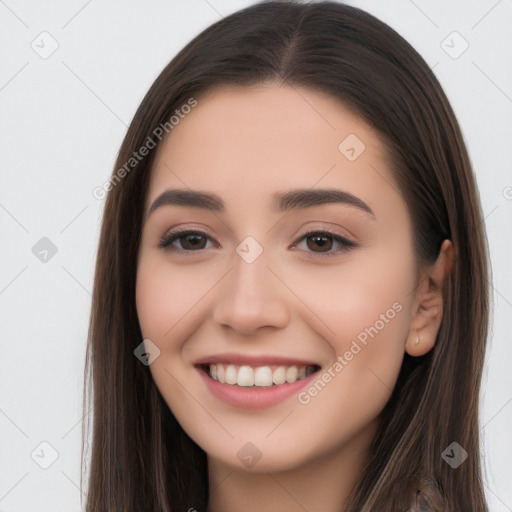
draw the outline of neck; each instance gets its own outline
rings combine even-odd
[[[208,512],[261,512],[261,510],[278,510],[282,512],[300,512],[318,510],[325,512],[338,512],[342,510],[350,493],[360,479],[369,455],[369,448],[377,429],[377,422],[374,421],[344,444],[328,453],[308,461],[299,467],[280,472],[252,472],[228,465],[217,459],[208,456],[208,463],[210,494]]]

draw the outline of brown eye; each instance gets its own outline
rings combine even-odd
[[[349,250],[358,246],[358,244],[339,235],[333,233],[321,231],[314,231],[304,234],[300,240],[300,242],[305,239],[307,248],[306,252],[314,253],[321,255],[332,256]],[[336,250],[336,245],[340,247]]]
[[[324,234],[318,234],[316,235],[308,236],[307,238],[308,240],[307,245],[309,249],[314,250],[318,248],[320,252],[324,252],[328,251],[332,248],[333,242],[332,236]]]
[[[162,238],[159,244],[159,248],[164,248],[173,247],[174,250],[185,252],[185,251],[190,252],[205,249],[205,246],[209,238],[205,233],[193,231],[179,231],[169,233]],[[181,247],[172,246],[178,240]]]

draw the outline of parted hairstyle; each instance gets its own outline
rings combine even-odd
[[[140,104],[119,151],[113,174],[183,105],[193,97],[200,108],[201,96],[219,85],[285,84],[328,93],[367,122],[384,142],[390,158],[392,175],[407,205],[413,224],[415,255],[418,265],[430,265],[437,259],[443,239],[453,241],[455,262],[443,285],[444,313],[434,348],[422,357],[405,355],[396,385],[380,416],[379,429],[372,443],[369,461],[345,508],[346,512],[392,512],[414,510],[472,512],[488,511],[483,490],[479,428],[479,399],[488,328],[490,302],[488,248],[475,178],[457,119],[439,83],[426,62],[394,29],[360,9],[334,2],[301,3],[290,1],[269,1],[246,7],[212,24],[186,45],[161,72]],[[92,437],[85,512],[206,511],[209,493],[206,453],[182,430],[156,386],[148,369],[133,354],[143,339],[138,321],[135,300],[137,261],[145,204],[151,170],[157,148],[150,151],[106,195],[96,263],[84,378],[84,415],[91,409]],[[468,452],[468,458],[455,470],[442,459],[442,453],[454,440]],[[82,433],[82,479],[84,470],[84,442],[88,439],[89,423],[85,421]]]

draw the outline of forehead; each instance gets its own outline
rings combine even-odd
[[[197,106],[181,118],[159,147],[153,166],[148,201],[152,200],[165,189],[174,187],[199,189],[230,193],[241,201],[248,195],[263,198],[270,190],[284,190],[292,188],[342,187],[363,195],[369,195],[391,183],[386,147],[373,129],[335,97],[314,90],[283,85],[266,84],[248,87],[221,86],[198,98]],[[396,189],[388,192],[396,194]]]

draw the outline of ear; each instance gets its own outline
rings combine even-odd
[[[454,258],[454,249],[451,240],[444,240],[436,262],[425,271],[421,277],[420,282],[416,291],[415,312],[413,316],[405,346],[405,351],[412,356],[421,356],[430,351],[434,346],[443,315],[443,282],[452,269]]]

